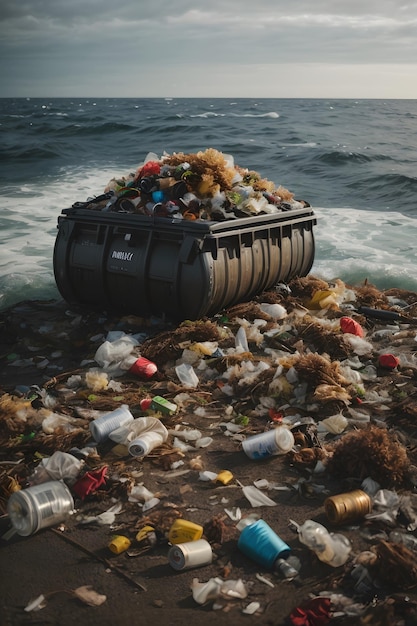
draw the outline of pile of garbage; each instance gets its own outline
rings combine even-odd
[[[346,619],[343,623],[379,624],[380,608],[387,612],[391,624],[400,624],[406,607],[417,614],[415,597],[417,536],[415,399],[417,319],[417,293],[393,289],[383,292],[368,283],[354,288],[337,279],[332,283],[310,276],[298,278],[206,319],[161,329],[154,321],[130,317],[97,320],[97,332],[83,342],[84,358],[71,370],[59,371],[57,350],[50,338],[58,335],[62,352],[75,346],[71,332],[90,328],[80,312],[68,312],[72,322],[58,318],[47,334],[36,331],[34,318],[21,329],[17,312],[2,320],[8,339],[8,368],[41,364],[46,378],[42,385],[17,385],[0,395],[0,464],[1,513],[10,517],[10,527],[3,540],[59,525],[61,537],[92,524],[100,527],[110,552],[120,559],[133,556],[139,572],[146,572],[147,556],[156,555],[184,577],[192,569],[189,588],[196,605],[257,615],[267,611],[278,581],[299,586],[327,567],[326,582],[287,615],[290,624],[325,624],[335,617]],[[45,606],[45,596],[37,601],[27,598],[31,611]],[[25,356],[23,333],[33,333]],[[195,507],[178,504],[189,494]],[[38,515],[46,500],[54,507]],[[211,514],[199,503],[210,502]],[[165,494],[160,480],[171,485]],[[279,503],[281,515],[272,512]],[[196,576],[199,567],[205,576]]]
[[[234,157],[209,147],[204,151],[186,154],[181,152],[171,154],[165,153],[160,157],[154,153],[149,153],[136,171],[120,177],[111,179],[104,190],[104,194],[83,202],[76,202],[72,207],[114,212],[165,217],[176,219],[220,221],[231,220],[244,217],[276,213],[310,206],[306,201],[294,199],[294,194],[282,186],[277,186],[266,178],[262,178],[258,172],[234,164]]]

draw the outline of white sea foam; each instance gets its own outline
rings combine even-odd
[[[279,118],[279,114],[276,112],[268,112],[266,113],[262,113],[258,114],[248,113],[241,114],[235,113],[229,114],[234,117],[247,118],[270,118],[274,119]]]
[[[22,299],[51,298],[58,297],[53,274],[53,248],[57,231],[57,219],[62,209],[70,206],[74,203],[102,193],[108,181],[114,176],[125,172],[116,172],[112,169],[81,169],[63,172],[58,178],[38,185],[26,184],[16,188],[3,198],[3,211],[0,220],[1,231],[9,234],[2,244],[0,262],[0,308],[4,308]],[[339,278],[352,285],[358,285],[366,279],[381,289],[400,286],[417,292],[417,251],[414,244],[417,239],[417,219],[394,212],[384,213],[346,208],[314,208],[317,224],[314,229],[316,248],[315,259],[311,273],[328,281]]]
[[[217,113],[213,111],[208,111],[210,112],[206,112],[197,114],[190,115],[191,118],[205,118],[214,117],[212,118],[219,117],[224,117],[227,115],[223,113]]]
[[[195,114],[191,114],[190,117],[193,118],[225,117],[248,118],[270,118],[274,119],[279,118],[279,114],[275,112],[261,113],[220,113],[212,111]]]
[[[98,195],[103,192],[107,183],[115,174],[114,170],[98,169],[62,171],[59,177],[37,184],[23,184],[19,186],[5,188],[2,200],[2,213],[0,217],[0,231],[2,235],[2,244],[0,250],[0,308],[5,308],[18,301],[28,299],[55,298],[59,296],[53,274],[53,249],[57,232],[57,219],[62,209],[69,207],[76,201],[84,201],[90,196]]]
[[[417,237],[417,218],[395,212],[379,212],[360,210],[349,208],[314,208],[318,223],[315,229],[316,253],[312,273],[327,280],[337,277],[351,284],[358,284],[366,280],[381,289],[396,287],[417,291],[417,251],[415,244]]]

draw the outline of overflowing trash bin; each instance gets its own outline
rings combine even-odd
[[[215,314],[224,307],[247,300],[280,282],[308,274],[314,261],[314,244],[313,227],[317,221],[308,202],[293,200],[293,194],[252,172],[235,167],[232,158],[210,149],[202,153],[167,156],[157,160],[146,160],[136,173],[122,179],[110,181],[104,194],[64,209],[58,219],[58,230],[53,257],[54,273],[57,286],[65,301],[145,316],[164,316],[175,320],[194,319]]]

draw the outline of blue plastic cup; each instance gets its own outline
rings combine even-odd
[[[285,559],[289,556],[291,549],[272,529],[264,520],[261,519],[243,528],[238,541],[238,547],[244,554],[264,567],[272,571],[275,561],[279,558]]]

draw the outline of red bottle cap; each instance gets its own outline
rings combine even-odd
[[[145,411],[149,409],[151,405],[152,401],[152,399],[150,398],[145,398],[140,401],[140,406],[143,411]]]

